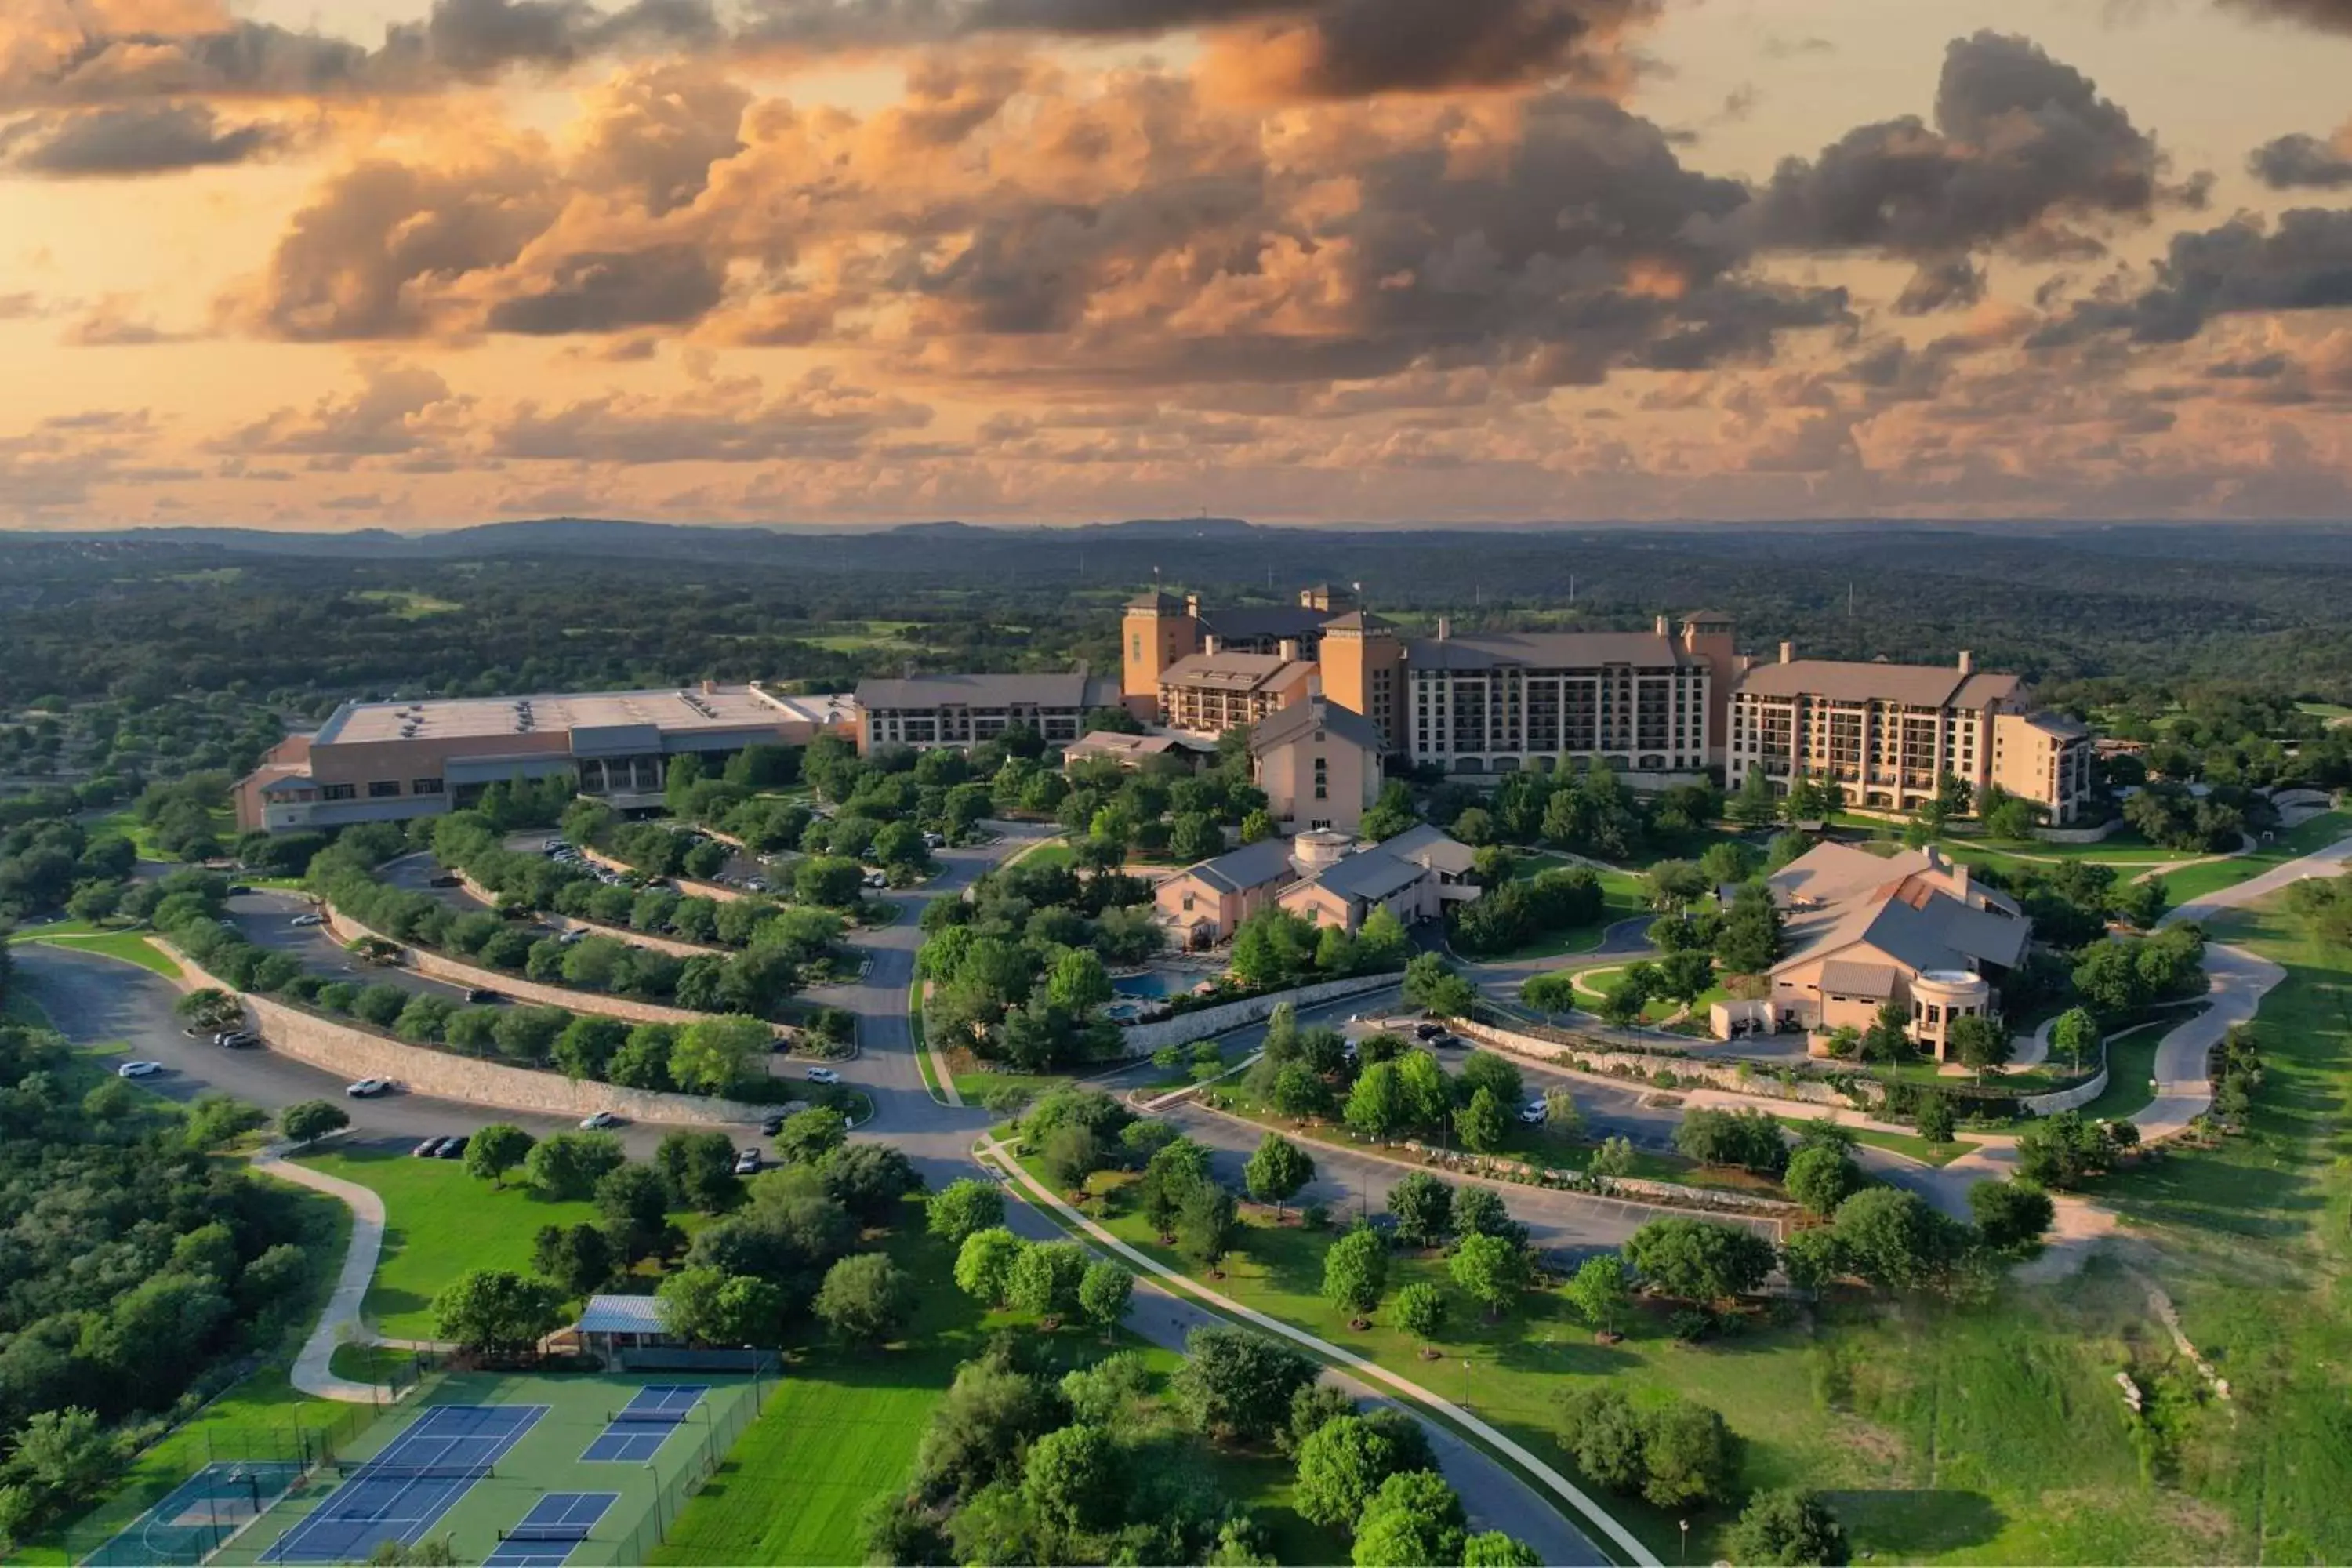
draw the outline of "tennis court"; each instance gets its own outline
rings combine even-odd
[[[483,1560],[483,1568],[561,1568],[579,1544],[588,1539],[592,1531],[616,1499],[618,1494],[551,1492],[541,1497],[521,1521],[505,1532],[497,1549]]]
[[[406,1547],[421,1540],[476,1482],[491,1477],[496,1462],[549,1412],[545,1405],[439,1405],[424,1407],[386,1447],[352,1468],[326,1502],[261,1555],[263,1563],[330,1563],[364,1560],[387,1542]]]
[[[638,1392],[625,1407],[612,1416],[604,1431],[590,1443],[581,1458],[585,1463],[643,1463],[653,1459],[676,1427],[685,1422],[710,1388],[706,1384],[648,1384]]]
[[[332,1462],[313,1472],[226,1544],[211,1561],[218,1568],[302,1568],[329,1562],[362,1562],[384,1543],[446,1545],[459,1563],[496,1562],[505,1568],[590,1568],[647,1562],[682,1507],[753,1419],[776,1382],[773,1368],[740,1375],[702,1373],[689,1385],[675,1372],[650,1374],[586,1369],[529,1373],[445,1372],[425,1384],[419,1403],[394,1408],[336,1449]],[[583,1452],[607,1433],[628,1438],[631,1462],[585,1461]]]
[[[105,1568],[117,1564],[198,1564],[226,1540],[264,1512],[297,1482],[304,1468],[298,1462],[253,1461],[207,1464],[83,1561]]]

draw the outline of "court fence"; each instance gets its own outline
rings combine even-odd
[[[780,1359],[772,1352],[760,1352],[758,1362],[745,1373],[751,1386],[750,1397],[720,1402],[702,1401],[680,1423],[681,1432],[695,1432],[700,1440],[688,1444],[667,1443],[654,1463],[656,1485],[654,1505],[624,1536],[611,1538],[619,1543],[609,1554],[600,1548],[596,1556],[611,1563],[626,1564],[650,1563],[654,1550],[667,1541],[685,1507],[718,1470],[740,1436],[761,1415],[783,1380]]]
[[[125,1484],[90,1512],[66,1529],[56,1543],[69,1563],[99,1565],[161,1563],[191,1568],[219,1550],[252,1519],[252,1503],[265,1504],[335,1460],[339,1453],[394,1406],[438,1377],[434,1357],[388,1358],[379,1371],[389,1392],[377,1400],[343,1405],[324,1420],[208,1419],[203,1411],[143,1448],[129,1464]],[[166,1531],[133,1529],[184,1489],[191,1493]],[[221,1481],[215,1488],[192,1484],[208,1475]],[[266,1484],[275,1489],[265,1498],[260,1489]]]

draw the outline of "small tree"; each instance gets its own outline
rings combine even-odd
[[[1469,1101],[1454,1114],[1455,1129],[1465,1146],[1476,1152],[1490,1152],[1501,1147],[1507,1133],[1508,1121],[1492,1089],[1481,1086],[1473,1093]]]
[[[1302,1440],[1297,1449],[1295,1507],[1311,1523],[1351,1529],[1359,1521],[1381,1486],[1392,1475],[1432,1468],[1435,1463],[1426,1438],[1413,1420],[1395,1411],[1378,1411],[1369,1415],[1344,1414],[1322,1424]]]
[[[1425,1352],[1431,1342],[1442,1331],[1449,1315],[1445,1298],[1435,1286],[1423,1281],[1402,1287],[1391,1304],[1391,1316],[1396,1327],[1421,1342]]]
[[[1368,1227],[1357,1227],[1339,1237],[1326,1252],[1322,1289],[1325,1300],[1350,1314],[1351,1325],[1359,1327],[1376,1307],[1387,1283],[1388,1261],[1387,1247],[1378,1233]]]
[[[465,1161],[468,1173],[478,1178],[490,1180],[495,1187],[503,1188],[505,1175],[522,1164],[537,1141],[520,1128],[509,1123],[496,1122],[484,1126],[472,1135],[466,1151]]]
[[[1012,1307],[1046,1318],[1067,1318],[1078,1309],[1078,1290],[1087,1266],[1087,1252],[1074,1241],[1026,1244],[1013,1259],[1005,1279],[1006,1300]]]
[[[1269,1441],[1286,1425],[1298,1390],[1317,1381],[1318,1364],[1303,1352],[1255,1330],[1211,1325],[1192,1330],[1186,1339],[1184,1362],[1171,1380],[1169,1396],[1192,1428],[1219,1439],[1255,1442]]]
[[[1245,1164],[1244,1177],[1250,1194],[1260,1202],[1273,1204],[1280,1214],[1282,1206],[1313,1178],[1316,1167],[1312,1158],[1278,1134],[1267,1133]]]
[[[890,1339],[904,1324],[915,1306],[911,1279],[882,1253],[862,1253],[837,1260],[826,1272],[813,1306],[817,1316],[845,1339],[853,1342],[874,1342]]]
[[[1427,1247],[1441,1246],[1454,1232],[1454,1187],[1425,1172],[1412,1172],[1391,1186],[1387,1201],[1388,1212],[1395,1218],[1397,1236],[1408,1245]]]
[[[1725,1540],[1724,1552],[1732,1561],[1744,1564],[1776,1565],[1823,1565],[1833,1568],[1850,1562],[1850,1547],[1841,1524],[1816,1495],[1791,1489],[1754,1493]]]
[[[1525,1249],[1496,1235],[1464,1237],[1448,1265],[1453,1283],[1486,1308],[1490,1321],[1499,1319],[1526,1287],[1531,1276],[1531,1265]]]
[[[1956,1135],[1956,1116],[1948,1097],[1937,1091],[1929,1090],[1920,1093],[1914,1116],[1919,1136],[1931,1143],[1945,1144],[1951,1142]]]
[[[1077,1290],[1077,1305],[1089,1322],[1095,1323],[1108,1342],[1125,1315],[1135,1288],[1135,1275],[1124,1267],[1105,1259],[1090,1263],[1080,1279]]]
[[[846,1122],[842,1113],[828,1107],[816,1107],[793,1114],[784,1121],[774,1141],[778,1157],[792,1164],[815,1164],[845,1142]]]
[[[927,1231],[959,1248],[971,1235],[1002,1225],[1005,1210],[1004,1195],[995,1183],[979,1178],[961,1178],[927,1200]]]
[[[1579,1312],[1603,1332],[1614,1332],[1630,1300],[1630,1288],[1625,1265],[1617,1255],[1608,1254],[1586,1258],[1568,1282],[1564,1293]]]
[[[1953,1021],[1948,1030],[1948,1045],[1959,1060],[1976,1072],[1979,1084],[1987,1071],[2005,1065],[2011,1058],[2013,1040],[2008,1026],[1988,1016],[1970,1015]]]
[[[2074,1007],[2060,1015],[2050,1026],[2050,1043],[2053,1049],[2065,1054],[2074,1071],[2080,1072],[2085,1056],[2096,1048],[2100,1042],[2101,1036],[2096,1017],[2085,1008]]]
[[[2054,1205],[2044,1190],[2029,1181],[1981,1181],[1971,1185],[1968,1193],[1969,1206],[1985,1245],[1997,1250],[2019,1250],[2038,1242],[2054,1219]]]
[[[507,1270],[474,1270],[459,1277],[434,1298],[433,1308],[438,1335],[467,1350],[494,1358],[525,1353],[560,1324],[563,1299],[555,1284]]]
[[[1532,1548],[1500,1531],[1491,1531],[1468,1537],[1464,1544],[1461,1561],[1464,1568],[1539,1568],[1546,1559]]]
[[[960,1246],[952,1274],[958,1288],[985,1306],[1000,1306],[1006,1303],[1012,1268],[1026,1245],[1009,1229],[1000,1226],[982,1228],[967,1236]]]
[[[1622,1178],[1630,1175],[1635,1167],[1636,1156],[1629,1139],[1622,1135],[1613,1135],[1603,1140],[1593,1151],[1587,1165],[1590,1174],[1604,1179]]]
[[[1042,1520],[1066,1531],[1097,1531],[1115,1522],[1133,1478],[1125,1474],[1119,1446],[1100,1427],[1075,1424],[1042,1435],[1031,1447],[1022,1468],[1022,1494]]]
[[[1462,1016],[1471,1012],[1475,1001],[1475,989],[1433,952],[1416,954],[1406,966],[1402,995],[1407,1004],[1440,1016]]]
[[[582,1298],[596,1292],[612,1278],[616,1267],[610,1242],[601,1227],[583,1221],[568,1226],[544,1226],[535,1235],[532,1258],[533,1271],[557,1284],[569,1298]]]
[[[625,1162],[626,1154],[618,1139],[608,1132],[567,1131],[551,1134],[529,1150],[523,1166],[529,1179],[545,1196],[562,1201],[589,1198],[601,1178]]]
[[[202,1031],[218,1031],[233,1027],[244,1019],[244,1004],[242,998],[228,991],[206,986],[179,997],[173,1007],[174,1014],[193,1027]]]
[[[1185,1194],[1179,1205],[1174,1226],[1180,1248],[1213,1273],[1230,1250],[1238,1218],[1236,1204],[1233,1194],[1211,1182],[1202,1181]]]
[[[289,1142],[298,1145],[306,1145],[350,1125],[350,1116],[341,1107],[323,1099],[293,1103],[279,1113],[280,1132]]]
[[[1790,1159],[1783,1183],[1790,1195],[1817,1217],[1827,1217],[1863,1180],[1858,1167],[1843,1147],[1829,1143],[1811,1143],[1798,1149]]]

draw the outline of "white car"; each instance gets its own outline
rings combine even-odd
[[[761,1155],[756,1148],[746,1148],[739,1151],[733,1165],[734,1173],[740,1175],[757,1174],[761,1168]]]
[[[595,1131],[611,1129],[622,1125],[622,1119],[610,1111],[599,1111],[583,1119],[578,1125],[583,1130]]]
[[[840,1083],[840,1074],[835,1070],[828,1068],[813,1066],[804,1070],[804,1079],[808,1081],[824,1085],[835,1085]]]
[[[324,916],[315,911],[295,915],[289,921],[290,926],[298,928],[321,927],[324,923]]]
[[[888,879],[887,872],[877,869],[866,871],[863,879],[863,885],[869,889],[882,889],[888,888]]]
[[[367,1078],[346,1086],[345,1093],[350,1097],[362,1099],[373,1098],[388,1093],[394,1087],[393,1080],[377,1078]]]
[[[1543,1099],[1538,1098],[1529,1100],[1519,1112],[1519,1121],[1529,1125],[1540,1125],[1547,1121],[1549,1117],[1549,1105]]]
[[[127,1079],[142,1079],[158,1074],[164,1070],[163,1065],[156,1061],[139,1059],[123,1063],[117,1069],[117,1077]]]

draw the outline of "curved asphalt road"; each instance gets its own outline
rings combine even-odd
[[[335,1099],[352,1111],[352,1142],[404,1149],[427,1135],[468,1130],[496,1117],[541,1134],[570,1126],[567,1120],[502,1112],[404,1093],[366,1101],[343,1100],[341,1078],[266,1050],[226,1051],[184,1036],[171,1011],[178,993],[158,975],[100,956],[26,943],[12,950],[32,996],[68,1037],[81,1044],[121,1043],[129,1053],[164,1062],[167,1071],[143,1086],[179,1100],[213,1089],[271,1110],[305,1099]],[[855,934],[872,962],[857,983],[809,992],[810,1000],[845,1007],[859,1015],[862,1053],[843,1077],[872,1097],[877,1114],[856,1136],[882,1140],[904,1151],[934,1186],[975,1172],[971,1147],[993,1119],[984,1110],[940,1106],[922,1084],[907,1005],[924,901],[962,893],[982,872],[1043,834],[1020,825],[999,825],[1008,836],[997,846],[941,852],[942,872],[925,889],[886,895],[905,910],[893,925]],[[1461,1493],[1475,1529],[1500,1529],[1528,1543],[1549,1563],[1605,1563],[1609,1559],[1547,1500],[1499,1462],[1436,1424],[1424,1422],[1448,1479]],[[1548,1249],[1571,1251],[1613,1246],[1640,1221],[1613,1205],[1529,1189],[1508,1189],[1505,1200]],[[257,941],[336,973],[349,960],[324,932],[287,923],[306,905],[289,895],[261,892],[234,900],[230,917]],[[1191,1329],[1224,1321],[1195,1303],[1140,1280],[1129,1325],[1152,1342],[1179,1351]],[[1350,1194],[1377,1207],[1399,1171],[1387,1163],[1318,1150],[1318,1183],[1335,1209]],[[1233,1178],[1256,1136],[1225,1119],[1189,1109],[1177,1114],[1188,1131],[1216,1148],[1220,1172]],[[1064,1233],[1038,1211],[1018,1203],[1007,1206],[1013,1228],[1034,1237],[1060,1239]],[[410,988],[453,989],[418,975],[362,968],[361,973]],[[648,1152],[662,1129],[628,1126],[621,1135],[639,1155]],[[1360,1399],[1384,1400],[1384,1394],[1334,1373]],[[1343,1008],[1309,1011],[1309,1021],[1320,1021]]]

